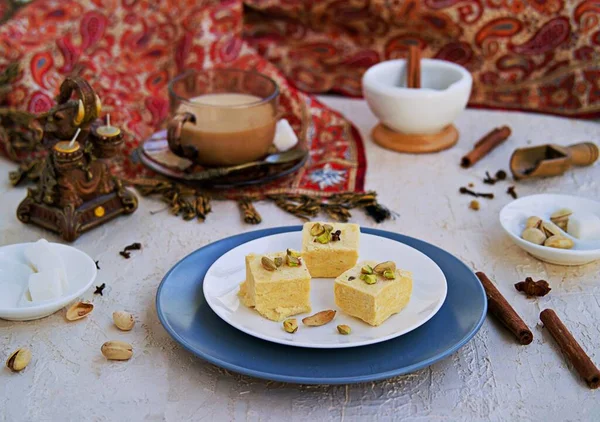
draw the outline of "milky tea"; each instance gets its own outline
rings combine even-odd
[[[188,112],[194,114],[196,118],[196,124],[188,122],[183,125],[181,139],[181,145],[193,145],[198,151],[197,163],[209,166],[224,166],[235,165],[259,159],[266,154],[273,141],[276,123],[276,114],[275,103],[268,101],[262,101],[261,97],[243,93],[210,93],[191,98],[179,105],[177,112]]]

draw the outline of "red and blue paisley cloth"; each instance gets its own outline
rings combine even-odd
[[[274,78],[282,86],[281,109],[297,131],[302,133],[311,150],[311,163],[296,174],[262,188],[262,193],[288,192],[318,194],[362,190],[366,165],[361,139],[349,122],[305,93],[337,92],[358,97],[362,72],[378,61],[405,56],[409,45],[418,43],[426,55],[459,63],[474,73],[471,106],[526,110],[573,116],[600,116],[600,0],[261,0],[34,0],[15,11],[18,0],[0,0],[0,16],[9,16],[0,27],[0,69],[17,60],[23,69],[3,105],[39,112],[49,108],[65,75],[78,74],[88,79],[102,98],[105,112],[110,112],[112,121],[127,129],[126,153],[163,124],[168,115],[167,82],[186,68],[228,67],[253,68]],[[126,159],[120,168],[125,176],[140,174],[142,168]]]

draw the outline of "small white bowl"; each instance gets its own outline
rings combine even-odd
[[[19,300],[12,306],[0,305],[0,318],[8,320],[25,321],[42,318],[52,314],[63,308],[87,291],[95,280],[97,272],[95,262],[85,253],[73,247],[55,243],[50,243],[50,247],[62,258],[65,266],[69,287],[67,293],[58,299],[33,303],[29,303]],[[0,247],[0,264],[7,261],[16,262],[29,267],[23,251],[32,243],[22,243]],[[26,274],[14,275],[11,284],[19,284],[23,293],[28,289],[28,278]],[[7,283],[5,279],[0,279],[0,283]],[[24,306],[18,306],[19,302],[23,302]]]
[[[421,89],[415,89],[405,88],[406,72],[406,59],[400,59],[380,62],[368,69],[362,78],[363,94],[371,110],[383,124],[395,131],[407,134],[435,134],[452,123],[465,108],[470,95],[472,84],[471,74],[463,67],[450,62],[434,59],[421,59]]]
[[[573,266],[586,264],[600,259],[600,240],[580,240],[563,231],[563,235],[574,241],[574,247],[570,249],[560,249],[541,246],[524,240],[520,236],[525,227],[526,220],[531,216],[537,216],[546,221],[550,221],[550,214],[562,208],[570,208],[574,213],[578,211],[592,213],[600,216],[600,202],[589,199],[569,195],[551,194],[539,194],[520,198],[506,205],[500,212],[500,223],[512,240],[516,244],[532,255],[539,259],[553,264]]]

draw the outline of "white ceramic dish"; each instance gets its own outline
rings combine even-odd
[[[445,127],[452,123],[465,108],[470,95],[472,84],[472,77],[466,69],[456,64],[441,60],[433,59],[421,59],[421,89],[410,89],[405,87],[406,74],[406,60],[402,59],[381,62],[373,66],[366,71],[362,78],[363,94],[371,110],[382,123],[395,131],[408,134],[434,134],[439,132]]]
[[[555,194],[539,194],[520,198],[506,205],[500,212],[500,223],[512,240],[519,246],[532,255],[541,260],[558,265],[582,265],[600,259],[600,239],[582,241],[564,232],[564,236],[568,237],[574,241],[574,247],[570,249],[558,249],[537,245],[523,240],[520,236],[525,227],[526,219],[531,216],[537,216],[546,221],[550,221],[550,215],[559,209],[567,207],[575,212],[580,211],[590,212],[600,216],[600,202],[585,198],[567,195]]]
[[[291,248],[301,250],[301,232],[290,232],[268,236],[250,241],[231,250],[219,258],[209,269],[204,279],[203,288],[207,303],[218,316],[234,327],[250,335],[273,342],[292,346],[314,348],[344,348],[366,345],[385,341],[412,331],[426,322],[436,314],[444,302],[447,291],[446,279],[440,268],[426,255],[400,242],[368,234],[361,234],[359,255],[361,260],[395,261],[398,267],[413,271],[413,291],[409,305],[399,313],[392,316],[380,326],[372,327],[358,319],[346,315],[335,306],[333,291],[334,279],[313,278],[311,282],[311,299],[312,313],[327,309],[334,309],[338,311],[334,320],[330,323],[320,327],[307,327],[302,325],[301,319],[311,314],[296,315],[300,326],[295,334],[286,333],[282,327],[282,323],[267,320],[254,311],[241,304],[238,297],[239,285],[245,278],[244,257],[251,252],[261,254]],[[339,324],[348,324],[352,329],[352,334],[348,336],[339,335],[335,327]]]
[[[0,247],[0,283],[5,285],[0,287],[6,288],[9,283],[15,289],[11,289],[15,295],[11,298],[4,296],[0,302],[0,318],[8,320],[24,321],[42,318],[57,312],[81,295],[91,286],[95,279],[97,272],[95,262],[85,253],[73,247],[55,243],[50,243],[50,247],[61,257],[65,265],[69,286],[68,291],[59,299],[34,303],[23,301],[22,298],[28,287],[28,274],[32,271],[24,255],[24,250],[31,243],[22,243]],[[2,268],[7,268],[3,272]]]

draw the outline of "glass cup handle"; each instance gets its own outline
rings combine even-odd
[[[169,121],[167,129],[167,139],[170,150],[176,155],[193,160],[197,157],[198,153],[197,149],[193,146],[189,145],[181,146],[181,138],[183,126],[186,123],[196,124],[196,117],[191,113],[185,112],[183,113],[178,113]]]

